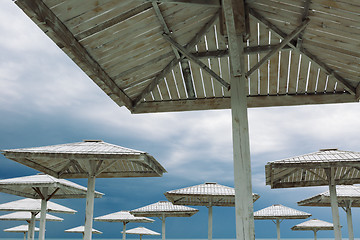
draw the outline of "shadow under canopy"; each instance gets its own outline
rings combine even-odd
[[[237,240],[254,240],[254,231],[250,152],[247,107],[259,107],[358,102],[360,95],[358,70],[360,66],[360,48],[357,37],[359,32],[355,25],[359,23],[358,15],[360,4],[353,0],[333,1],[308,0],[302,1],[285,0],[281,1],[246,0],[169,0],[151,1],[129,0],[100,2],[96,0],[77,1],[63,0],[56,1],[42,0],[19,0],[15,2],[44,33],[50,38],[119,106],[124,106],[134,113],[166,112],[217,109],[232,109],[235,199]]]

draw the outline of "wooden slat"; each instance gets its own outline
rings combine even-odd
[[[308,74],[308,70],[309,62],[307,58],[303,57],[301,59],[300,69],[297,88],[297,93],[305,93],[306,91],[307,78]]]
[[[211,76],[203,70],[201,68],[203,82],[205,90],[206,96],[207,97],[214,97],[212,83]],[[207,51],[205,42],[205,38],[203,37],[199,43],[197,45],[199,53],[200,52],[202,52]],[[204,64],[208,67],[209,67],[208,59],[201,59]]]
[[[297,81],[298,73],[298,68],[300,55],[296,53],[293,51],[291,51],[291,60],[290,71],[288,89],[288,93],[292,94],[296,92]]]
[[[281,54],[280,64],[279,89],[279,94],[283,94],[287,93],[287,79],[288,75],[289,59],[289,51],[282,51]]]
[[[161,81],[158,85],[158,86],[160,90],[161,95],[163,100],[169,100],[171,99],[170,96],[169,92],[167,88],[165,80]]]
[[[251,29],[249,40],[249,46],[257,46],[258,44],[257,36],[258,38],[257,26],[258,22],[251,16],[250,19],[250,31]],[[257,95],[259,94],[258,90],[259,88],[259,83],[258,78],[259,80],[259,74],[257,70],[250,76],[249,75],[250,83],[250,95]],[[248,66],[246,66],[247,70],[248,70],[255,65],[258,61],[258,54],[251,54],[249,57],[250,64],[250,68],[249,69],[248,68]]]
[[[178,64],[174,67],[173,71],[174,71],[175,82],[178,90],[179,91],[180,99],[186,99],[186,92],[183,81],[181,74],[181,70],[179,64]]]
[[[279,53],[275,53],[270,59],[269,80],[269,94],[277,94],[278,82],[278,76],[279,58]],[[274,36],[274,34],[272,34],[271,37],[271,44],[278,44],[280,43],[280,39]]]
[[[310,69],[309,75],[309,79],[307,89],[307,93],[315,93],[316,87],[317,78],[318,72],[318,68],[313,65],[315,64],[311,64]]]
[[[327,75],[324,71],[320,69],[318,80],[317,91],[317,93],[321,93],[325,92],[325,87],[327,76]]]
[[[260,72],[260,95],[268,95],[268,64],[266,63],[259,68]],[[265,26],[261,24],[259,25],[260,31],[260,40],[259,44],[261,45],[265,45],[269,44],[269,29]],[[260,54],[260,59],[261,59],[267,54]]]

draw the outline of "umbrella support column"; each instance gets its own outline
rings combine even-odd
[[[24,240],[26,240],[26,232],[24,232]]]
[[[212,206],[209,206],[208,209],[208,240],[212,240],[212,224],[213,226],[212,222],[213,218],[212,215],[213,211],[212,210]]]
[[[126,238],[126,224],[128,223],[124,222],[123,223],[123,240],[127,239]]]
[[[352,217],[351,206],[352,202],[349,200],[350,201],[346,201],[345,206],[345,208],[344,208],[346,212],[347,217],[348,233],[348,239],[350,240],[354,240],[353,226],[352,221]]]
[[[317,240],[317,232],[318,231],[314,230],[314,240]]]
[[[334,176],[335,169],[333,168],[329,168],[331,169],[325,169],[329,182],[330,202],[331,204],[332,214],[334,229],[335,240],[341,240],[341,229],[339,217],[338,203],[337,200],[336,186]]]
[[[46,200],[48,192],[48,188],[46,187],[42,189],[42,195],[41,206],[40,221],[39,238],[39,240],[45,240],[45,228],[46,220],[47,204],[47,200]]]
[[[254,227],[253,204],[252,194],[251,173],[250,153],[247,108],[247,99],[245,69],[245,62],[244,51],[245,43],[243,39],[245,32],[244,28],[245,24],[244,1],[221,0],[225,19],[229,45],[230,66],[231,74],[231,105],[232,119],[234,170],[235,204],[236,228],[236,240],[254,240]]]
[[[89,176],[88,181],[87,189],[86,204],[86,210],[85,223],[84,236],[84,240],[91,240],[92,236],[93,213],[94,207],[94,203],[95,183],[95,176]]]
[[[29,225],[28,234],[28,240],[34,240],[35,221],[35,217],[37,213],[31,212],[31,217]]]
[[[277,233],[277,240],[280,240],[280,220],[278,219],[276,219],[276,223]]]
[[[161,218],[162,222],[162,240],[165,240],[165,220],[166,218],[164,214]]]

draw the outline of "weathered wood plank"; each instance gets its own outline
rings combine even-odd
[[[299,71],[297,89],[297,93],[305,93],[306,91],[307,78],[308,74],[308,70],[309,62],[307,58],[303,57],[302,56],[301,61],[299,68]]]
[[[279,80],[279,94],[283,94],[287,93],[287,86],[289,62],[289,51],[281,51],[280,65]]]

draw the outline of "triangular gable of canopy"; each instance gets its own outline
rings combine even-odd
[[[94,82],[120,106],[124,105],[134,113],[147,112],[179,111],[209,109],[222,109],[230,107],[230,75],[228,65],[229,50],[221,3],[215,0],[207,1],[194,0],[190,1],[174,0],[155,1],[109,1],[102,3],[92,0],[85,5],[78,1],[20,0],[15,2]],[[254,0],[246,1],[245,22],[241,27],[246,29],[247,45],[244,50],[247,81],[248,106],[253,107],[329,103],[354,102],[358,101],[360,76],[357,74],[360,66],[360,48],[357,38],[359,31],[356,25],[360,20],[358,16],[360,6],[357,2],[347,0],[342,2],[328,1],[272,1]],[[261,65],[257,62],[266,55]]]

